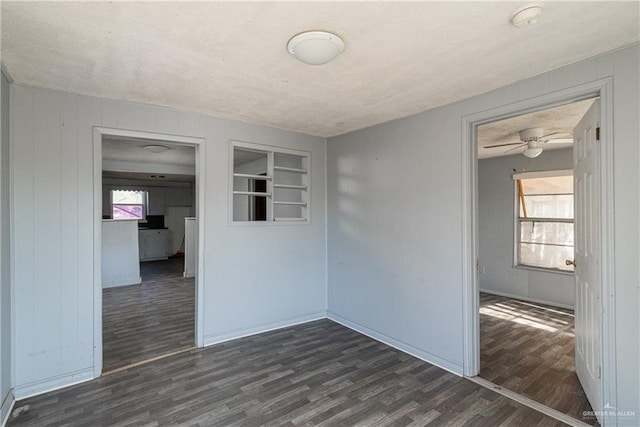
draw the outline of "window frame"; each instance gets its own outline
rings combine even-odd
[[[517,173],[512,175],[513,181],[514,200],[513,207],[513,258],[512,263],[514,268],[566,275],[574,276],[574,271],[564,270],[558,268],[542,267],[525,264],[520,264],[521,223],[520,212],[521,200],[518,185],[518,180],[550,177],[569,176],[573,176],[573,169],[561,169],[559,170],[552,170]],[[570,219],[568,218],[538,218],[536,217],[526,218],[527,221],[535,220],[535,222],[560,223],[568,223],[575,224],[575,205],[574,206],[574,217]],[[572,194],[575,203],[575,188]],[[575,250],[575,240],[574,242],[574,252]]]
[[[228,140],[228,191],[229,195],[228,200],[228,225],[233,226],[278,226],[307,225],[311,224],[311,152],[272,145],[249,142],[236,140]],[[267,155],[267,167],[265,179],[267,183],[266,188],[266,202],[267,221],[242,221],[234,220],[234,195],[234,176],[235,172],[234,161],[234,152],[236,148],[264,153]],[[299,156],[303,158],[306,180],[303,192],[304,202],[305,203],[303,211],[306,215],[301,219],[294,218],[290,219],[274,218],[274,199],[275,167],[274,160],[277,154],[281,154]]]
[[[140,223],[147,223],[149,200],[149,195],[147,190],[142,190],[138,189],[134,190],[129,190],[119,189],[111,189],[109,194],[110,200],[110,209],[111,219],[115,221],[119,221],[134,220]],[[134,192],[143,193],[143,201],[142,205],[143,211],[143,217],[139,219],[133,218],[124,218],[116,219],[114,216],[113,209],[114,205],[134,206],[138,206],[141,204],[114,203],[114,192],[117,191],[130,192]]]

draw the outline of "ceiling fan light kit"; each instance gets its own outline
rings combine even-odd
[[[544,132],[542,128],[530,128],[528,129],[524,129],[520,131],[519,132],[520,140],[523,142],[536,141],[540,138],[543,137]]]
[[[527,147],[523,152],[524,157],[533,158],[537,157],[542,153],[543,149],[539,147],[537,142],[535,141],[530,141],[527,143]]]
[[[527,26],[536,24],[543,10],[541,4],[529,4],[515,10],[511,13],[509,17],[509,21],[516,27],[521,28]]]
[[[560,132],[556,132],[544,134],[544,128],[528,128],[518,131],[520,142],[513,142],[503,143],[485,146],[484,148],[495,148],[509,146],[515,146],[504,152],[506,153],[525,147],[525,150],[521,153],[529,158],[534,158],[540,155],[543,150],[542,144],[552,143],[556,142],[561,143],[572,143],[574,139],[562,138],[551,138],[554,136],[564,135]]]
[[[302,62],[311,65],[321,65],[329,62],[335,58],[344,51],[344,42],[340,37],[332,33],[321,31],[308,31],[299,34],[291,38],[286,46],[289,53]]]

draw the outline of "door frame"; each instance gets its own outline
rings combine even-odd
[[[462,117],[461,139],[462,167],[462,200],[463,214],[462,233],[463,255],[462,259],[463,283],[463,333],[464,337],[463,350],[463,374],[469,377],[477,376],[480,371],[479,302],[479,289],[476,265],[478,257],[478,184],[477,129],[480,125],[553,107],[599,96],[601,105],[600,116],[600,172],[601,236],[600,258],[602,267],[601,278],[602,323],[601,328],[602,395],[604,403],[617,408],[616,379],[615,289],[614,272],[614,210],[613,123],[613,78],[606,78],[472,114]],[[615,424],[615,420],[604,418],[604,425]],[[603,408],[593,408],[597,411]]]
[[[147,139],[164,142],[168,144],[191,146],[195,148],[196,164],[196,213],[198,220],[197,270],[195,284],[195,346],[204,347],[204,287],[205,225],[203,220],[205,216],[205,139],[201,138],[130,130],[93,126],[93,143],[94,223],[93,241],[94,245],[94,278],[93,282],[94,298],[94,349],[93,372],[94,378],[102,376],[103,360],[102,302],[102,167],[102,143],[103,137],[115,137],[137,139]]]

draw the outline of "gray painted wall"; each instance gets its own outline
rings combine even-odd
[[[206,138],[205,163],[205,218],[199,218],[204,229],[204,341],[208,344],[324,316],[326,284],[325,243],[325,140],[319,138],[164,108],[110,100],[18,85],[13,85],[12,92],[13,205],[15,306],[15,396],[22,396],[92,377],[94,329],[93,239],[94,209],[92,126],[98,126]],[[266,144],[312,152],[312,178],[316,191],[312,191],[313,220],[311,224],[289,225],[228,225],[229,139]]]
[[[514,168],[517,172],[525,172],[548,170],[572,169],[572,149],[545,151],[537,158],[529,159],[521,154],[479,160],[478,165],[478,212],[479,256],[482,272],[479,276],[479,286],[482,291],[569,307],[574,306],[574,277],[568,274],[537,271],[513,267],[514,239],[514,183],[512,176]]]
[[[9,161],[10,157],[9,148],[10,143],[9,120],[9,82],[2,72],[0,94],[0,125],[1,129],[0,138],[0,274],[0,400],[1,407],[0,416],[0,423],[4,420],[12,400],[10,393],[11,385],[11,290],[10,265],[10,193],[9,189],[10,165]]]
[[[639,45],[627,48],[564,67],[479,96],[409,117],[330,139],[327,158],[329,270],[328,313],[331,317],[459,373],[463,371],[462,204],[462,119],[466,116],[607,77],[613,77],[613,108],[615,212],[615,302],[617,389],[617,408],[640,414],[639,293],[640,276],[638,271],[640,223],[639,123]]]

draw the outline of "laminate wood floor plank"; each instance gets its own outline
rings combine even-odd
[[[195,311],[195,285],[194,278],[183,278],[183,259],[173,258],[165,261],[154,261],[141,263],[142,284],[103,289],[103,373],[115,369],[194,345]]]
[[[575,373],[574,350],[574,314],[572,310],[481,293],[480,298],[480,326],[481,366],[480,377],[592,425],[596,425],[598,421],[591,417],[583,417],[583,412],[592,410]]]
[[[185,352],[128,369],[84,383],[17,402],[16,407],[30,405],[29,411],[9,420],[9,426],[111,426],[115,425],[264,426],[290,426],[309,425],[334,426],[558,426],[563,424],[481,386],[429,364],[328,320],[320,320]]]

